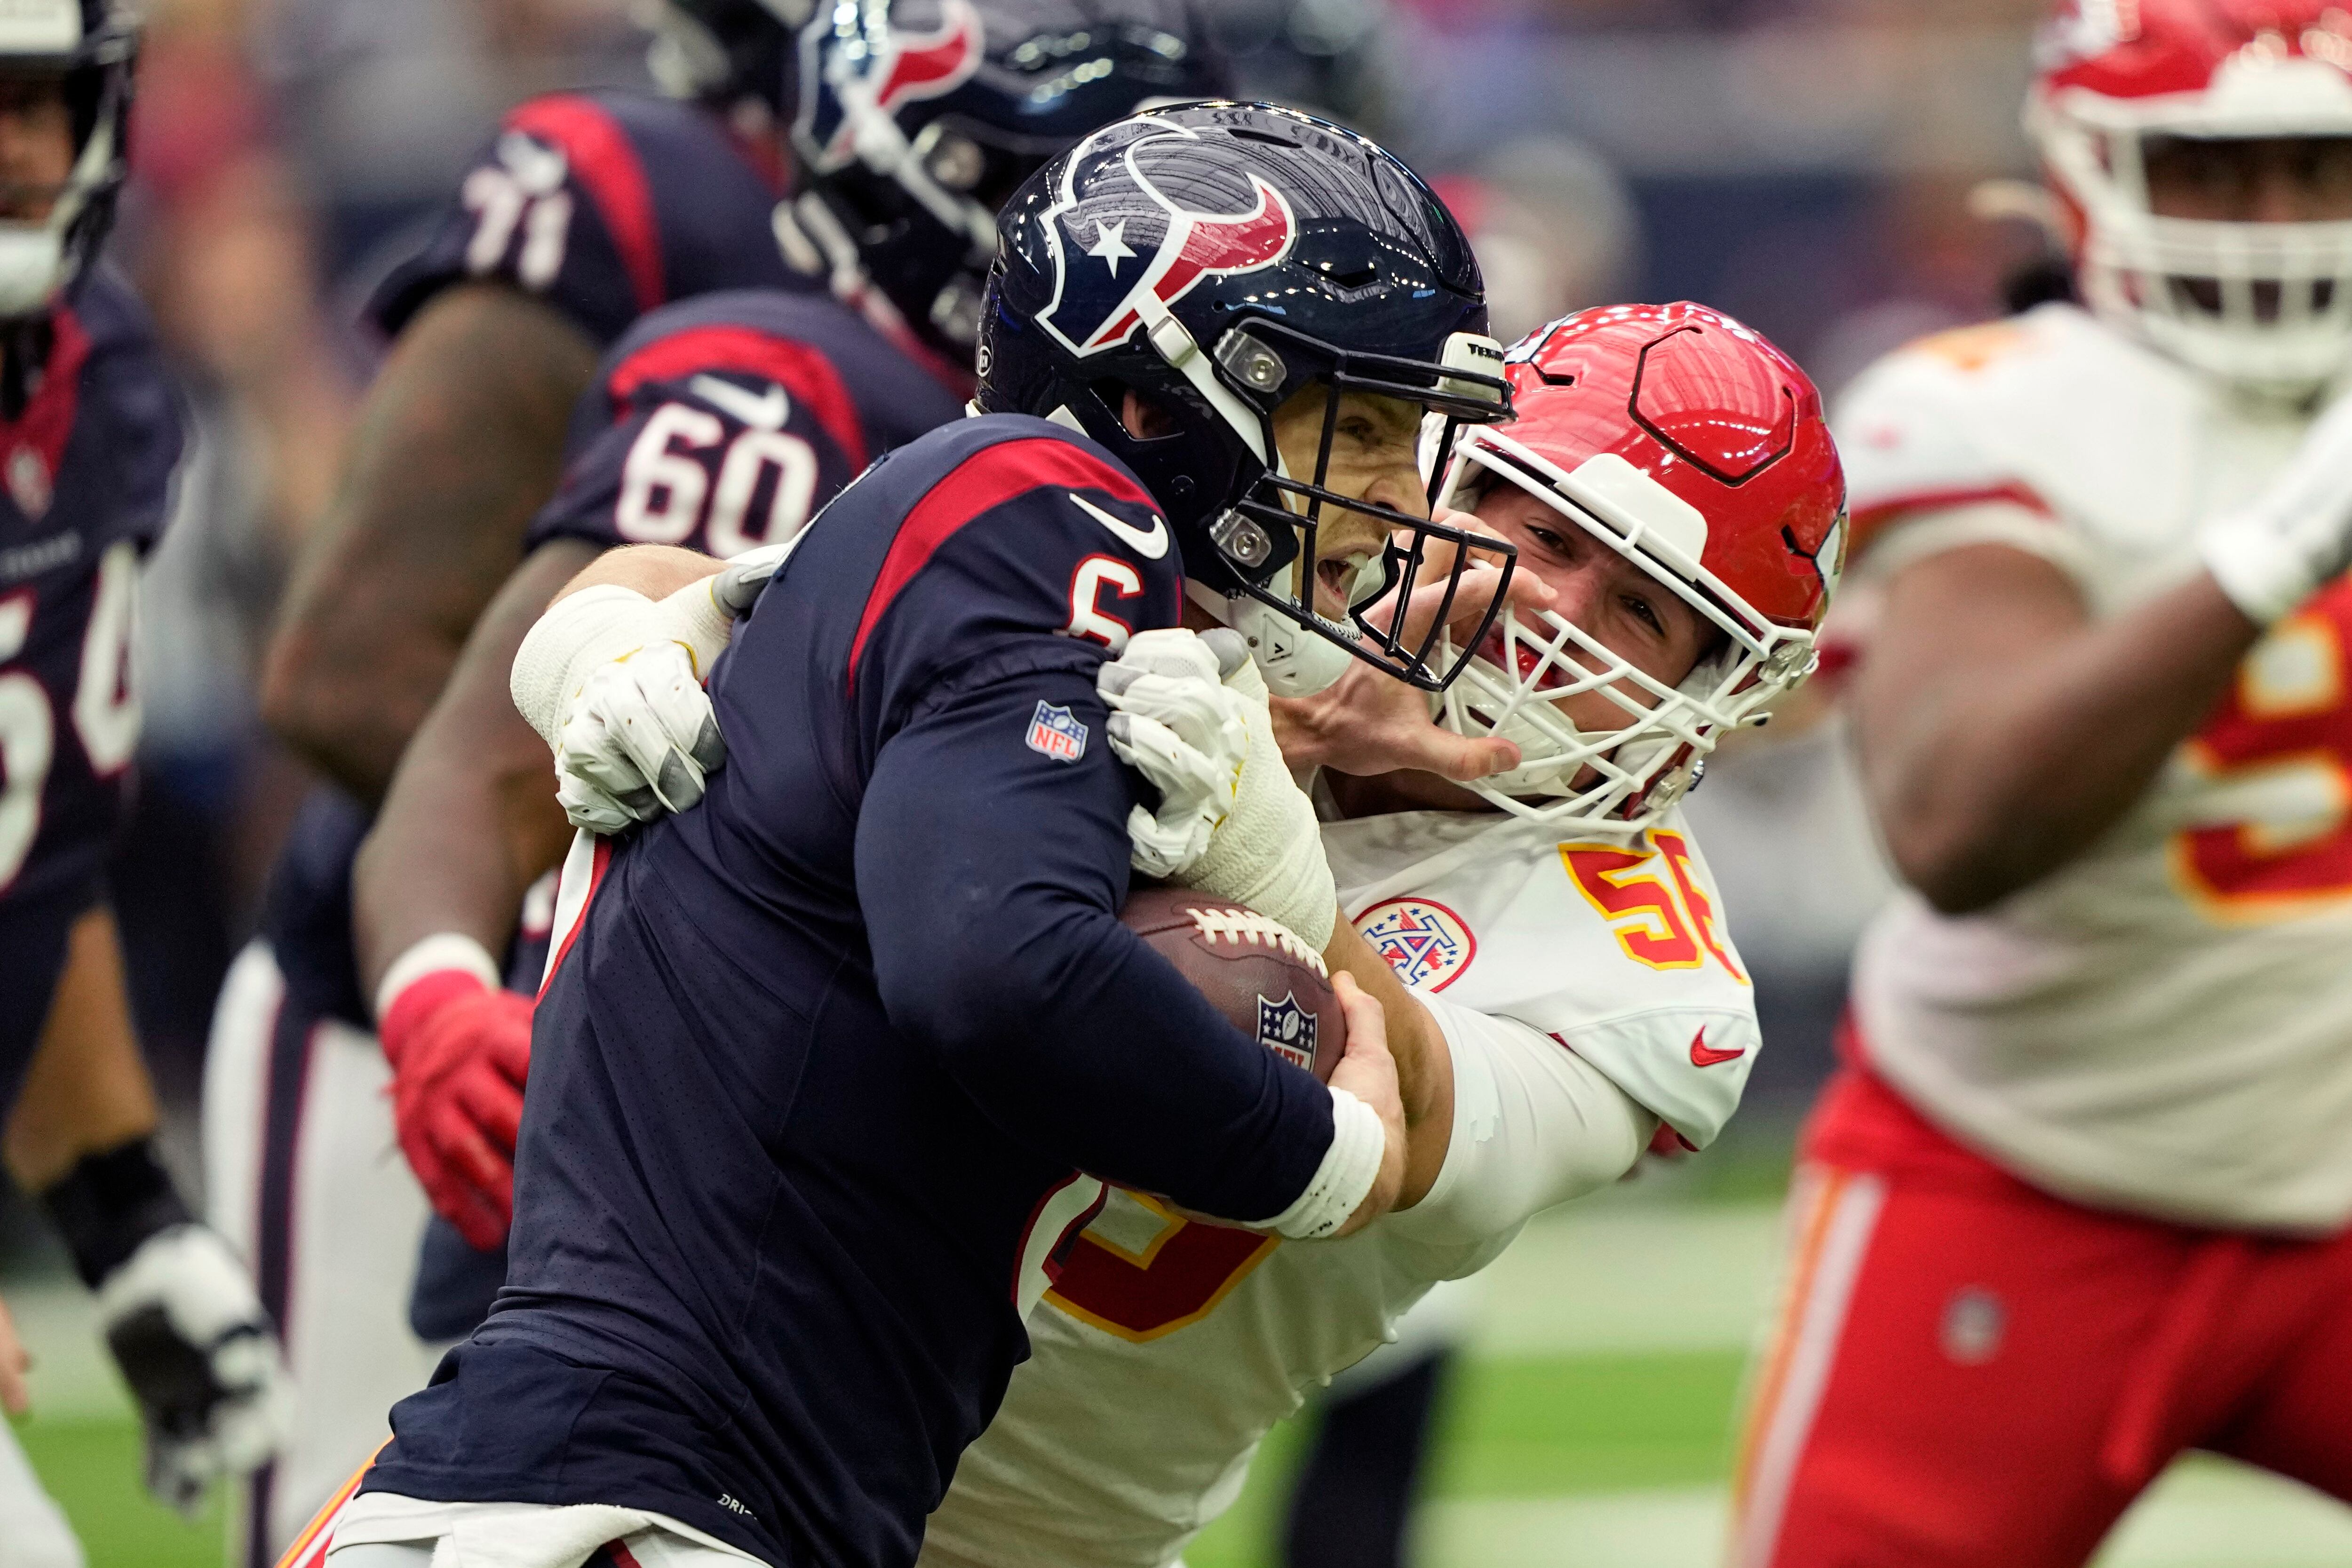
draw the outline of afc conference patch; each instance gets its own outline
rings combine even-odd
[[[1027,731],[1026,744],[1032,750],[1057,762],[1073,764],[1084,756],[1088,736],[1088,726],[1076,720],[1070,709],[1039,700]]]
[[[1262,995],[1257,997],[1257,1042],[1297,1067],[1312,1071],[1319,1021],[1296,1001],[1295,993],[1287,993],[1280,1002],[1273,1002]]]
[[[1388,900],[1365,910],[1354,922],[1362,935],[1409,986],[1433,991],[1444,990],[1470,964],[1477,949],[1474,934],[1461,918],[1445,906],[1423,899],[1406,897]]]

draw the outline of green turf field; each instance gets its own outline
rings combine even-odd
[[[219,1568],[223,1559],[221,1508],[216,1500],[199,1522],[191,1523],[149,1499],[139,1482],[140,1444],[136,1427],[127,1416],[36,1417],[17,1427],[17,1435],[36,1468],[80,1534],[92,1568]]]
[[[1569,1210],[1538,1223],[1486,1277],[1470,1355],[1446,1399],[1428,1508],[1422,1513],[1420,1568],[1696,1568],[1719,1561],[1723,1490],[1745,1344],[1770,1285],[1778,1226],[1769,1205],[1631,1200]],[[16,1299],[47,1412],[18,1430],[27,1451],[83,1534],[93,1568],[212,1568],[220,1562],[220,1515],[189,1526],[146,1500],[136,1483],[136,1434],[85,1341],[77,1293],[24,1296]],[[2352,1563],[2352,1511],[2278,1481],[2208,1462],[2180,1467],[2128,1521],[2102,1568],[2309,1568]],[[1271,1437],[1241,1502],[1187,1553],[1190,1568],[1270,1568],[1278,1510],[1303,1433],[1286,1426]]]
[[[1482,1361],[1466,1369],[1449,1402],[1436,1492],[1448,1497],[1538,1496],[1709,1481],[1721,1472],[1726,1425],[1739,1370],[1737,1354],[1718,1353]],[[34,1463],[81,1533],[94,1568],[211,1568],[219,1562],[221,1530],[217,1506],[200,1524],[190,1525],[149,1500],[137,1486],[138,1441],[134,1426],[120,1416],[29,1421],[17,1431]],[[1286,1426],[1268,1446],[1243,1501],[1186,1558],[1192,1568],[1245,1568],[1260,1562],[1302,1434]]]
[[[1464,1369],[1446,1398],[1431,1491],[1440,1499],[1540,1497],[1705,1484],[1720,1479],[1728,1461],[1728,1430],[1742,1363],[1738,1352],[1704,1352],[1476,1360]],[[1243,1500],[1186,1553],[1188,1568],[1254,1568],[1269,1562],[1283,1496],[1312,1415],[1279,1428],[1262,1454]]]

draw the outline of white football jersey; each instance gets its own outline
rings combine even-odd
[[[1455,1119],[1445,1169],[1424,1202],[1337,1243],[1298,1243],[1174,1216],[1150,1200],[1118,1191],[1078,1240],[1029,1325],[1033,1358],[1017,1369],[993,1425],[962,1457],[950,1491],[928,1528],[922,1568],[1161,1568],[1237,1495],[1261,1436],[1318,1385],[1393,1337],[1395,1322],[1439,1281],[1472,1273],[1498,1255],[1534,1208],[1612,1179],[1636,1158],[1650,1122],[1634,1123],[1626,1098],[1663,1113],[1696,1143],[1710,1141],[1734,1106],[1759,1044],[1749,986],[1722,923],[1713,883],[1678,814],[1640,841],[1558,842],[1557,830],[1492,814],[1423,812],[1326,825],[1324,837],[1344,910],[1436,1013],[1455,1060]],[[1555,1100],[1517,1089],[1554,1068],[1582,1076],[1611,1101],[1622,1137],[1567,1191],[1512,1192],[1510,1173],[1541,1163],[1529,1152],[1595,1138]],[[1448,1186],[1467,1181],[1490,1188],[1485,1200]],[[1501,1051],[1488,1051],[1488,1029],[1510,1035]]]
[[[2345,681],[2352,588],[2340,579],[2255,646],[2207,725],[2180,747],[2133,811],[2085,853],[1981,914],[1947,919],[1906,891],[1873,924],[1856,957],[1855,1008],[1869,1058],[1936,1120],[2045,1187],[2078,1199],[2195,1223],[2318,1232],[2352,1220],[2352,719]],[[1999,541],[2044,555],[2074,576],[2095,617],[2122,613],[2195,572],[2194,530],[2259,491],[2296,447],[2308,422],[2294,411],[2241,400],[2065,306],[2050,304],[2011,321],[1935,337],[1885,359],[1856,382],[1835,419],[1865,572],[1881,572],[1956,544]]]

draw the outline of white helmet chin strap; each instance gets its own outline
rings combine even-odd
[[[1355,659],[1347,649],[1312,632],[1271,605],[1248,595],[1223,595],[1192,579],[1185,580],[1189,600],[1218,622],[1240,633],[1271,694],[1284,698],[1317,695],[1337,682]],[[1334,626],[1344,637],[1348,632]]]

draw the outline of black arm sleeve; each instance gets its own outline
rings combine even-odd
[[[881,748],[865,796],[856,847],[856,875],[883,1004],[896,1026],[937,1046],[953,1077],[1006,1131],[1101,1177],[1160,1194],[1200,1212],[1255,1223],[1282,1212],[1305,1190],[1332,1138],[1330,1099],[1321,1085],[1241,1035],[1166,962],[1118,921],[1125,892],[1130,781],[1102,739],[1106,712],[1087,674],[1050,649],[992,658],[931,700]],[[1028,743],[1042,707],[1064,710],[1087,731],[1080,756],[1064,762]]]

